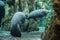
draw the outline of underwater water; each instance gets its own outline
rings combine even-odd
[[[52,7],[48,3],[50,2],[51,3],[51,1],[48,2],[48,1],[42,1],[42,0],[34,0],[34,1],[31,1],[29,0],[28,2],[27,0],[14,0],[12,1],[12,0],[6,0],[6,1],[4,1],[2,0],[2,2],[0,2],[0,13],[2,14],[0,15],[1,18],[0,18],[0,40],[42,40],[41,35],[43,32],[45,32],[46,25],[49,23],[53,10]],[[21,36],[21,37],[15,37],[15,36]],[[32,5],[32,4],[34,4]],[[1,1],[1,0],[0,0]],[[20,34],[21,34],[21,35]]]

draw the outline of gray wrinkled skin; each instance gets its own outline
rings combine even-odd
[[[47,14],[51,12],[51,10],[43,9],[37,9],[39,10],[35,10],[31,12],[30,13],[28,17],[29,18],[38,18],[46,16]]]
[[[21,31],[19,26],[19,22],[20,22],[26,18],[25,13],[21,12],[16,12],[12,18],[11,23],[11,30],[10,28],[11,32],[11,35],[17,37],[21,37]]]

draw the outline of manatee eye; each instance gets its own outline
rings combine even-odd
[[[44,16],[46,16],[47,13],[43,11],[42,14]]]

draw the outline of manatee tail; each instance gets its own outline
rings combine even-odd
[[[15,37],[21,37],[21,33],[20,29],[17,25],[13,25],[10,31],[10,34]]]

